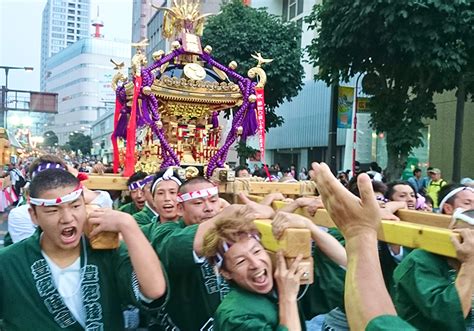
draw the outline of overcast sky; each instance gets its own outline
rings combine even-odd
[[[47,1],[43,0],[0,0],[0,66],[34,66],[34,72],[30,73],[19,70],[9,70],[9,88],[23,90],[39,90],[40,59],[42,12]],[[91,0],[92,18],[96,16],[98,4],[100,9],[100,16],[104,23],[103,33],[106,38],[127,40],[131,39],[131,28],[133,0]],[[0,86],[5,84],[4,70],[0,69]]]

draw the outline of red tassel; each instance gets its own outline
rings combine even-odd
[[[116,138],[113,133],[111,137],[113,148],[113,173],[118,173],[119,163],[119,152],[117,138]],[[118,120],[120,115],[120,111],[122,106],[119,101],[117,96],[116,99],[115,103],[114,124],[114,132],[116,131]]]
[[[86,173],[80,172],[77,175],[77,179],[81,182],[89,179],[88,175]]]
[[[124,176],[127,177],[131,176],[134,172],[135,162],[135,154],[136,132],[136,117],[138,102],[138,95],[139,95],[142,83],[142,79],[141,76],[136,76],[135,79],[133,99],[132,107],[130,117],[128,124],[127,132],[126,149],[125,168],[124,172]]]

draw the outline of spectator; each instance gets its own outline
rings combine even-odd
[[[445,180],[441,178],[441,170],[437,168],[432,168],[432,169],[428,171],[428,175],[429,175],[431,180],[430,181],[428,185],[426,190],[427,194],[431,197],[434,203],[433,207],[438,209],[438,193],[441,189],[441,188],[447,184]]]
[[[416,193],[423,194],[424,196],[426,188],[424,185],[424,181],[422,177],[422,173],[421,169],[417,168],[415,168],[413,172],[413,176],[408,179],[408,181],[414,188],[416,192]]]

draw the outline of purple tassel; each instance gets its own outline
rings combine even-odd
[[[128,114],[129,113],[128,109],[124,107],[125,108],[122,108],[120,112],[121,112],[117,125],[115,132],[115,136],[118,137],[126,139],[127,134]]]
[[[211,120],[212,126],[213,128],[217,128],[219,125],[218,112],[214,112],[213,111]]]
[[[245,116],[242,127],[243,127],[243,131],[241,137],[242,141],[246,141],[249,136],[252,136],[257,132],[258,126],[257,118],[255,110],[255,103],[250,103],[249,109],[248,110]]]

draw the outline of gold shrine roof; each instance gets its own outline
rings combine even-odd
[[[152,93],[161,99],[171,101],[210,104],[225,104],[230,107],[242,104],[242,95],[238,86],[233,83],[221,82],[199,81],[183,78],[171,77],[163,75],[160,79],[155,79],[151,88]]]

